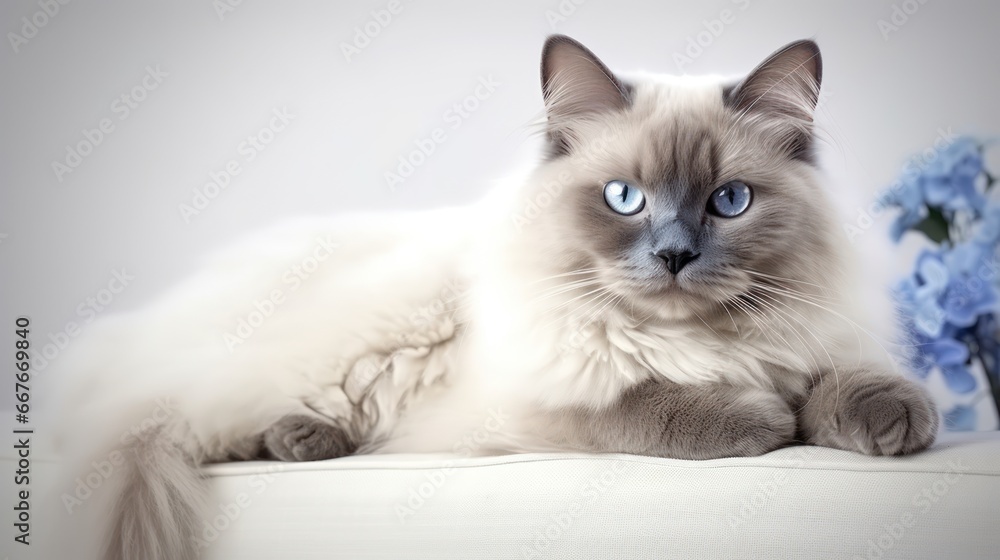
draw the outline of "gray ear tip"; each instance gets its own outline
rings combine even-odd
[[[806,52],[807,60],[812,61],[814,68],[814,73],[817,83],[821,82],[822,74],[822,58],[821,51],[815,40],[811,39],[803,39],[791,43],[779,52],[786,52],[794,50],[800,50]]]
[[[811,39],[804,39],[792,42],[786,45],[777,51],[774,55],[796,52],[801,52],[803,56],[819,61],[821,58],[821,52],[817,43]]]
[[[569,45],[585,51],[588,50],[581,43],[566,35],[558,34],[553,34],[548,36],[543,46],[542,53],[542,58],[543,64],[548,57],[555,48],[561,45]]]
[[[542,50],[541,63],[541,76],[543,87],[548,83],[550,76],[551,59],[554,51],[557,47],[564,45],[574,48],[586,56],[596,60],[596,56],[586,47],[578,41],[566,35],[560,34],[552,34],[547,37]]]
[[[777,50],[768,57],[736,85],[723,89],[724,102],[741,110],[756,106],[760,108],[767,107],[768,103],[757,103],[781,83],[784,87],[810,101],[813,109],[817,105],[822,78],[822,61],[819,47],[813,39],[802,39],[788,44]],[[779,97],[771,96],[772,105],[780,107],[788,104]],[[782,113],[794,112],[797,108],[785,106]],[[786,80],[793,73],[798,79]]]
[[[803,48],[809,50],[818,55],[820,51],[819,47],[815,40],[811,39],[803,39],[796,41],[792,42],[789,46]]]
[[[550,34],[546,39],[544,45],[543,50],[547,50],[560,43],[570,43],[575,45],[579,45],[580,43],[574,39],[566,35],[562,34]]]

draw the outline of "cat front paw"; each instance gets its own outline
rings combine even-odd
[[[935,440],[939,422],[935,404],[919,386],[901,377],[859,369],[851,371],[827,374],[814,391],[803,417],[803,424],[807,432],[807,440],[813,443],[873,455],[903,455],[921,451],[929,447]]]
[[[709,420],[700,427],[703,436],[688,442],[691,458],[702,459],[742,456],[758,456],[788,445],[793,439],[796,428],[796,419],[787,403],[779,396],[771,392],[754,390],[738,391],[734,389],[730,395],[713,395],[715,409],[707,408],[708,417],[697,421]],[[693,419],[689,416],[682,419],[675,416],[675,424],[664,431],[669,443],[675,446],[678,442],[678,433],[687,434],[693,427],[683,425]]]
[[[777,394],[762,390],[719,385],[684,385],[654,381],[647,381],[627,391],[612,417],[622,436],[617,440],[630,443],[617,446],[622,450],[665,457],[702,460],[729,457],[761,455],[792,443],[796,428],[796,419],[788,404]]]
[[[285,461],[312,461],[336,458],[348,455],[354,452],[357,446],[345,430],[337,426],[310,416],[302,415],[290,415],[282,418],[266,430],[263,435],[264,445],[269,457]]]

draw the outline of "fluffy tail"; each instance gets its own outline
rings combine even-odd
[[[161,429],[142,439],[137,439],[123,451],[124,459],[112,511],[107,520],[109,528],[103,554],[104,560],[195,560],[200,556],[195,534],[201,520],[208,491],[205,479],[200,475],[196,458],[176,443]]]

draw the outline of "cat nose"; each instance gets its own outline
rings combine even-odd
[[[678,251],[663,249],[654,254],[665,261],[668,271],[675,275],[679,273],[686,265],[700,256],[700,253],[694,253],[688,250]]]

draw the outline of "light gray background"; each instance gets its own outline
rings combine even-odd
[[[939,0],[819,2],[765,0],[688,2],[516,1],[485,3],[401,0],[402,10],[349,62],[342,50],[388,1],[330,2],[244,0],[220,18],[216,7],[229,1],[179,2],[69,2],[14,53],[8,34],[0,49],[2,152],[0,214],[0,329],[12,330],[15,315],[29,314],[39,343],[71,320],[85,323],[76,308],[109,284],[113,270],[124,268],[136,279],[109,304],[107,313],[137,308],[191,272],[203,256],[245,232],[294,215],[340,213],[358,209],[419,208],[473,201],[511,168],[533,162],[539,145],[530,125],[540,117],[537,59],[546,34],[567,33],[586,43],[613,68],[677,73],[675,56],[728,9],[730,22],[684,70],[690,73],[744,74],[773,50],[796,38],[814,37],[824,51],[825,91],[819,121],[824,131],[823,162],[845,221],[855,221],[855,207],[870,204],[874,192],[890,183],[907,155],[931,146],[941,129],[987,135],[1000,132],[996,35],[1000,2]],[[242,160],[237,148],[246,137],[267,126],[274,108],[287,108],[295,119],[189,224],[177,208],[232,159]],[[447,139],[397,190],[389,189],[383,175],[437,126],[446,129]],[[106,117],[116,129],[60,183],[51,166]],[[447,109],[474,92],[481,76],[501,84],[455,131],[445,119]],[[111,107],[116,98],[141,84],[148,65],[168,74],[124,120]],[[42,10],[36,0],[0,4],[0,31],[21,34],[25,19]],[[889,219],[883,216],[860,240],[874,267],[906,259],[879,257]],[[878,20],[890,21],[895,7],[918,10],[886,38]],[[3,389],[0,404],[10,403],[10,391]]]

